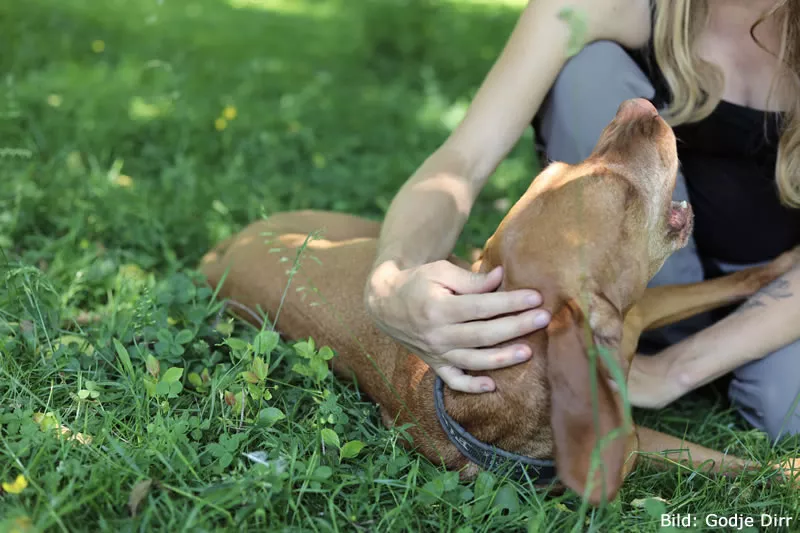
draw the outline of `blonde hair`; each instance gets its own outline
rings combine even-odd
[[[670,89],[672,99],[664,112],[665,119],[673,126],[698,121],[708,116],[720,102],[724,85],[723,75],[719,68],[699,57],[695,45],[699,34],[707,22],[708,16],[707,0],[657,0],[656,6],[653,42],[656,61]],[[756,21],[749,31],[755,41],[754,29],[768,18],[775,16],[782,20],[782,31],[780,49],[777,57],[785,72],[779,73],[773,82],[770,94],[778,87],[794,95],[790,100],[790,107],[784,114],[776,168],[776,180],[781,201],[785,205],[796,208],[800,207],[800,97],[796,96],[800,90],[800,2],[793,0],[779,0]]]

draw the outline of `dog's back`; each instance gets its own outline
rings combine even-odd
[[[368,315],[363,304],[364,285],[375,256],[379,223],[335,212],[300,211],[275,214],[267,219],[253,223],[233,238],[222,243],[204,256],[200,268],[213,288],[225,277],[218,296],[222,299],[230,299],[274,321],[277,315],[276,329],[286,338],[296,340],[312,337],[318,346],[328,345],[340,353],[347,352],[347,358],[336,357],[331,364],[334,372],[341,377],[350,378],[354,365],[362,376],[359,388],[373,398],[378,398],[373,388],[382,386],[395,372],[395,362],[410,357],[407,350],[378,329]],[[381,357],[380,373],[371,359],[377,354]],[[245,318],[258,325],[254,317],[243,314]]]

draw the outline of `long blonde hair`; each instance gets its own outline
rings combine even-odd
[[[669,87],[672,99],[664,113],[665,118],[672,126],[698,121],[708,116],[721,100],[724,84],[722,72],[714,65],[699,57],[695,45],[699,34],[709,19],[707,0],[657,0],[656,6],[653,42],[656,61]],[[778,59],[785,71],[776,76],[770,94],[779,86],[794,95],[790,100],[790,107],[784,114],[776,168],[776,180],[781,201],[785,205],[796,208],[800,207],[800,99],[797,95],[800,91],[800,3],[796,0],[779,0],[754,23],[749,32],[755,41],[754,31],[757,26],[770,17],[776,16],[782,20],[782,33]]]

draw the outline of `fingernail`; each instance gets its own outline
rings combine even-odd
[[[480,386],[480,390],[483,392],[489,392],[491,389],[490,385],[484,383]]]
[[[532,294],[528,296],[527,296],[525,300],[525,304],[532,306],[537,306],[541,304],[541,298],[539,294]]]
[[[528,353],[526,350],[522,349],[517,349],[514,354],[514,358],[518,361],[523,361],[527,359],[528,357]]]
[[[533,319],[533,325],[536,327],[542,327],[546,326],[549,322],[550,318],[548,313],[537,313]]]

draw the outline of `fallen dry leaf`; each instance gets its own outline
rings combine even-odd
[[[74,433],[67,427],[59,424],[55,416],[51,413],[37,412],[33,414],[33,421],[37,423],[43,432],[54,430],[58,433],[60,438],[66,438],[71,441],[73,440],[85,445],[91,444],[92,440],[92,436],[80,433]]]
[[[132,517],[136,516],[139,507],[141,503],[148,495],[153,483],[153,479],[145,479],[147,480],[140,481],[135,484],[129,496],[128,505],[129,511]]]
[[[644,508],[647,501],[654,500],[659,501],[667,505],[669,505],[670,502],[662,498],[657,496],[652,497],[636,499],[631,501],[631,506],[638,508]]]

